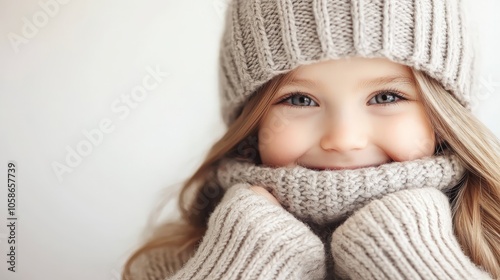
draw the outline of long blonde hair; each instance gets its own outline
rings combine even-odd
[[[500,144],[498,138],[483,124],[449,94],[443,88],[439,83],[422,72],[413,71],[417,85],[428,115],[439,138],[445,141],[449,149],[458,156],[462,163],[466,168],[465,180],[461,185],[453,198],[452,207],[454,231],[463,250],[471,259],[475,263],[481,266],[496,278],[500,278],[500,209],[499,205],[500,197]]]
[[[455,233],[462,248],[472,261],[483,268],[496,278],[500,277],[499,260],[500,239],[499,239],[500,211],[497,204],[500,199],[500,146],[497,138],[469,112],[458,103],[438,82],[421,72],[412,70],[418,88],[429,117],[439,138],[445,142],[447,147],[459,157],[467,169],[465,179],[453,197],[453,221]],[[234,157],[260,164],[256,141],[256,134],[260,121],[269,109],[271,101],[279,89],[293,78],[295,70],[276,77],[258,89],[245,105],[238,117],[219,141],[213,145],[201,166],[195,172],[183,185],[179,195],[178,206],[181,216],[179,220],[166,222],[159,226],[151,237],[128,258],[123,271],[123,279],[131,279],[131,267],[138,258],[156,249],[166,250],[181,259],[172,260],[172,263],[184,263],[193,255],[207,229],[208,218],[223,197],[223,190],[217,183],[214,174],[220,160],[226,157]]]

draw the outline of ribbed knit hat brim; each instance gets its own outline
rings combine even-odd
[[[220,47],[219,67],[222,115],[226,125],[233,122],[239,109],[256,89],[279,74],[285,73],[299,66],[327,60],[354,56],[369,57],[382,57],[423,71],[441,83],[463,106],[469,107],[471,85],[474,78],[474,51],[466,32],[463,16],[461,0],[264,0],[234,0],[230,4],[226,13],[225,25]]]

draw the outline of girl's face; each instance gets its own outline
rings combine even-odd
[[[372,59],[356,57],[338,60],[332,60],[299,67],[292,81],[281,88],[273,99],[270,110],[261,123],[258,134],[260,156],[264,165],[273,166],[293,166],[298,165],[317,170],[332,169],[352,169],[378,165],[393,161],[405,161],[433,155],[436,140],[433,129],[424,111],[411,71],[408,67],[382,58]]]

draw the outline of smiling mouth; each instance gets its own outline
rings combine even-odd
[[[354,167],[307,167],[310,169],[318,171],[331,170],[350,170],[364,168],[369,167],[373,167],[371,166],[358,166]]]
[[[369,165],[356,166],[338,167],[306,167],[306,168],[318,171],[331,170],[350,170],[366,168],[372,167],[376,167],[382,164],[388,163],[390,162],[386,162],[382,163]]]

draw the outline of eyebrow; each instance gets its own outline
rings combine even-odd
[[[397,84],[402,86],[407,85],[414,85],[415,83],[413,79],[411,77],[399,75],[395,75],[393,76],[386,76],[373,79],[369,79],[361,81],[358,85],[359,88],[368,87],[373,87],[385,85],[390,84]]]
[[[373,87],[391,84],[397,84],[402,86],[405,85],[414,85],[415,83],[411,77],[399,75],[394,75],[390,76],[379,77],[374,79],[367,79],[362,81],[358,83],[357,88],[369,87]],[[313,80],[297,78],[294,78],[284,86],[289,86],[302,85],[317,88],[321,86],[317,82]]]

